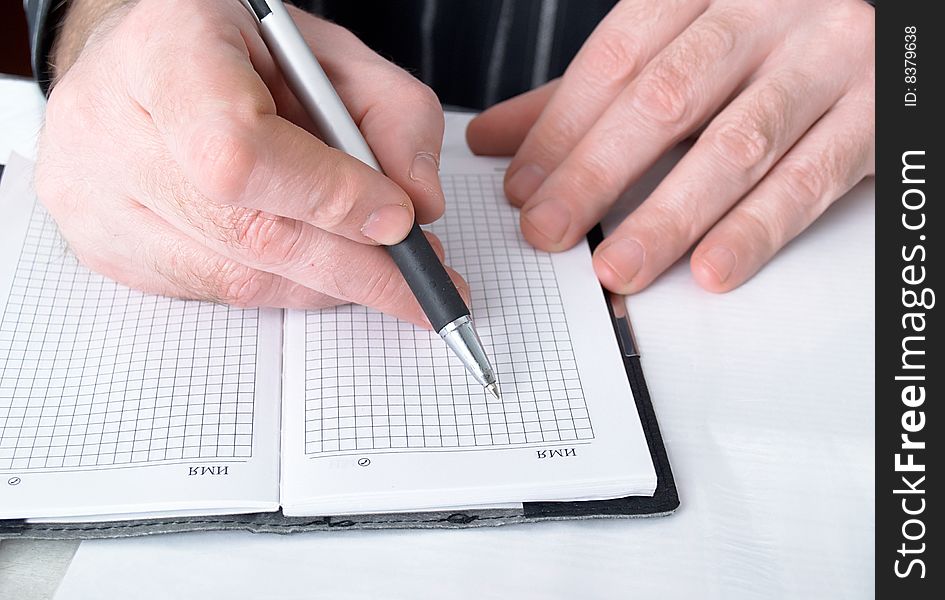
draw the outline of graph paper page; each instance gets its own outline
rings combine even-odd
[[[30,188],[32,165],[21,159],[10,162],[0,184],[0,211],[4,216],[4,234],[0,243],[0,518],[47,517],[87,517],[109,513],[188,514],[277,509],[280,312],[248,310],[142,294],[124,287],[79,265]]]
[[[595,277],[587,243],[560,255],[541,252],[526,244],[519,230],[518,211],[509,205],[501,191],[505,162],[487,159],[444,160],[442,179],[447,201],[446,215],[430,227],[446,245],[447,263],[464,275],[472,288],[472,317],[501,384],[502,398],[499,402],[483,391],[436,334],[360,306],[349,305],[327,310],[288,313],[285,334],[285,392],[283,402],[283,507],[287,514],[405,510],[544,500],[587,499],[653,493],[655,475],[601,289]]]

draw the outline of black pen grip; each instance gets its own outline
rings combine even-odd
[[[407,237],[401,243],[386,247],[435,330],[439,331],[442,327],[455,320],[471,313],[466,305],[419,225],[415,222]]]

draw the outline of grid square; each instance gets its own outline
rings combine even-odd
[[[82,267],[68,250],[49,214],[37,203],[32,215],[0,326],[0,471],[98,467],[117,464],[157,463],[188,457],[216,458],[251,455],[251,433],[259,311],[147,295],[128,289]],[[220,435],[234,430],[222,416],[233,405],[249,417],[250,431],[240,430],[239,435]]]
[[[383,448],[390,451],[412,451],[418,448],[489,448],[567,440],[588,440],[593,436],[551,256],[528,245],[520,233],[517,211],[504,200],[501,174],[446,175],[441,179],[451,210],[430,228],[445,244],[448,264],[464,274],[473,291],[472,310],[482,341],[496,368],[504,397],[499,402],[490,399],[434,333],[424,331],[361,306],[349,305],[306,313],[306,424],[305,454],[315,457],[326,453]],[[370,437],[359,432],[364,425],[372,425]],[[328,419],[327,407],[337,410]]]

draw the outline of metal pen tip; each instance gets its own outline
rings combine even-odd
[[[484,387],[496,400],[501,400],[501,398],[498,386],[496,382],[493,382]]]

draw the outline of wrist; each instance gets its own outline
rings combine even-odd
[[[55,85],[76,61],[90,41],[110,30],[138,0],[71,0],[65,10],[58,33],[53,42],[49,55],[51,87]]]

